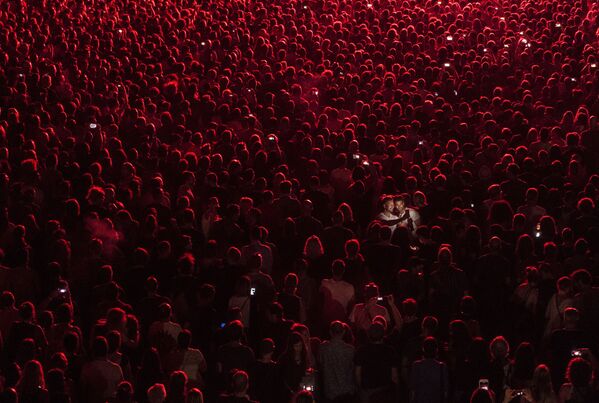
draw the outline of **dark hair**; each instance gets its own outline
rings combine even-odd
[[[184,401],[185,397],[186,387],[188,378],[185,372],[178,370],[171,373],[169,379],[167,395],[169,401],[174,402],[180,402]]]
[[[94,339],[92,347],[92,354],[94,358],[102,358],[107,356],[108,352],[108,343],[106,338],[102,336],[98,336]]]
[[[190,347],[192,338],[192,332],[186,329],[183,329],[179,334],[177,340],[177,344],[179,349],[186,349]]]
[[[422,343],[422,348],[423,356],[426,358],[436,358],[438,351],[438,343],[437,341],[434,337],[430,336],[424,339]]]
[[[571,359],[567,366],[566,377],[572,384],[574,387],[579,388],[587,387],[590,383],[592,378],[592,368],[590,363],[586,360],[580,357],[576,357]]]

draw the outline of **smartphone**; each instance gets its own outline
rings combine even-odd
[[[574,357],[581,357],[582,355],[582,351],[578,349],[574,349],[573,351],[572,349],[571,356]]]
[[[383,297],[379,297],[381,296],[377,297],[377,301],[380,302],[384,301],[383,300]]]
[[[515,391],[514,396],[516,397],[520,397],[524,396],[524,391],[520,390],[516,390],[518,391]]]
[[[67,292],[68,291],[64,288],[60,288],[59,290],[58,288],[59,293],[63,294]]]
[[[274,135],[270,135],[269,137],[268,135],[268,140],[272,142],[273,142],[277,139],[276,138]]]
[[[254,296],[256,292],[256,288],[252,287],[251,289],[250,287],[250,295],[253,296]]]
[[[226,324],[226,322],[222,322],[220,325],[221,330],[222,329],[225,328]]]
[[[480,389],[484,389],[488,390],[489,388],[489,379],[482,378],[484,379],[479,379],[479,387]]]
[[[95,123],[90,123],[89,126],[90,129],[95,129],[97,128],[97,124]]]
[[[370,165],[368,161],[363,161],[363,163],[361,163],[365,166],[369,166]]]
[[[360,158],[360,154],[353,154],[353,159],[355,160],[359,160]]]

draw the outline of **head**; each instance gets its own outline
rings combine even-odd
[[[400,213],[406,210],[406,202],[404,197],[400,196],[396,196],[395,198],[394,196],[394,208],[398,210]]]
[[[311,235],[306,241],[304,247],[304,256],[309,259],[315,259],[320,257],[324,255],[324,251],[323,246],[320,239],[317,235]]]
[[[500,360],[507,359],[510,351],[510,347],[508,341],[502,336],[497,336],[491,341],[490,346],[490,353],[492,358],[496,360]]]
[[[372,343],[378,343],[382,342],[385,335],[385,326],[381,323],[378,321],[373,321],[373,322],[370,326],[367,331],[368,340]]]
[[[42,366],[40,362],[36,360],[31,360],[26,363],[23,369],[21,377],[17,385],[17,390],[22,391],[30,392],[34,391],[39,388],[45,389],[46,385],[45,384],[44,374]]]
[[[589,385],[592,379],[592,373],[593,371],[590,363],[586,359],[579,357],[571,359],[567,367],[566,375],[566,379],[575,387],[585,387]]]
[[[393,199],[391,196],[383,196],[381,203],[383,212],[390,213],[394,210],[395,206]]]
[[[333,279],[334,279],[338,281],[342,280],[345,273],[346,266],[344,261],[340,259],[336,259],[332,264],[332,267],[331,267]]]
[[[185,396],[188,378],[185,372],[179,370],[172,372],[169,378],[168,389],[167,395],[175,401]]]
[[[246,372],[241,370],[237,370],[232,374],[231,381],[231,390],[235,396],[242,396],[246,394],[249,387],[249,377]]]
[[[147,389],[147,397],[149,403],[164,403],[166,399],[167,394],[166,393],[166,389],[164,385],[159,383],[157,383]]]
[[[265,338],[260,342],[258,351],[259,355],[260,358],[265,359],[270,359],[272,356],[275,350],[275,345],[274,341],[270,338]]]
[[[376,283],[371,282],[367,284],[366,284],[364,288],[364,298],[367,303],[376,303],[377,299],[379,296],[379,289]]]
[[[343,340],[344,337],[346,332],[346,325],[342,322],[337,320],[332,322],[331,323],[329,327],[329,332],[332,340]]]
[[[542,400],[542,397],[552,394],[553,390],[552,384],[551,373],[549,369],[545,364],[541,364],[534,369],[532,381],[532,391],[535,396],[537,401]]]
[[[422,351],[424,358],[431,359],[436,358],[436,357],[438,353],[438,343],[437,341],[434,337],[430,336],[424,339],[422,343]]]

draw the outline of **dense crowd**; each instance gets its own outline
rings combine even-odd
[[[363,402],[463,403],[468,402],[599,403],[599,213],[599,4],[591,0],[438,0],[293,0],[276,2],[244,0],[2,0],[0,8],[0,402],[33,403]]]

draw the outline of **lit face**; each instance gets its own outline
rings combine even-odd
[[[400,211],[403,212],[405,210],[406,206],[404,201],[402,200],[398,200],[396,201],[395,202],[395,208]]]
[[[383,208],[385,212],[391,212],[394,208],[394,204],[392,200],[388,200],[383,204]]]

